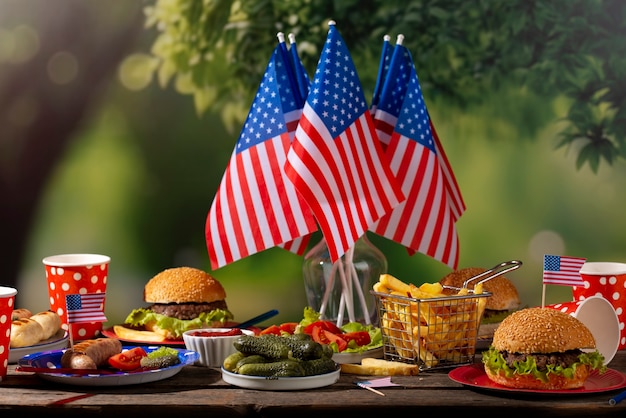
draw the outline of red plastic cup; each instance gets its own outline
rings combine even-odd
[[[7,375],[8,369],[8,362],[10,346],[10,340],[12,319],[12,314],[14,307],[15,296],[17,293],[17,289],[10,287],[0,286],[0,381],[4,380]]]
[[[583,300],[586,298],[597,295],[602,296],[609,301],[615,310],[619,321],[620,335],[619,350],[626,349],[626,264],[614,262],[586,262],[583,266],[580,271],[581,276],[584,282],[584,286],[577,286],[573,287],[573,292],[574,300]]]
[[[596,342],[596,348],[604,357],[606,365],[612,360],[618,350],[620,335],[620,329],[616,313],[613,307],[604,297],[596,295],[577,301],[559,303],[546,306],[544,307],[555,309],[573,316],[582,322],[591,332]]]
[[[79,294],[105,293],[108,277],[108,269],[111,257],[97,254],[62,254],[47,257],[42,260],[45,267],[51,309],[60,315],[62,322],[62,328],[69,332],[71,327],[71,336],[73,340],[81,340],[94,338],[100,336],[103,326],[103,322],[95,322],[75,323],[69,324],[66,306],[66,295]]]

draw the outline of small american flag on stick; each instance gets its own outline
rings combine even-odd
[[[585,258],[570,257],[566,256],[546,255],[544,257],[543,284],[549,284],[575,286],[582,285],[583,281],[580,274],[580,270],[585,262]]]
[[[68,318],[68,323],[95,322],[100,321],[105,322],[107,319],[103,311],[105,293],[95,293],[91,294],[74,294],[66,295],[66,306]]]

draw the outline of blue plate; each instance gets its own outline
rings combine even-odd
[[[39,371],[34,373],[43,379],[64,384],[84,386],[107,386],[130,385],[159,381],[175,375],[186,365],[192,365],[199,359],[199,354],[194,351],[176,348],[181,363],[166,368],[132,372],[101,370],[103,371],[94,370],[94,373],[82,374],[69,374]],[[18,362],[18,371],[20,367],[26,368],[47,369],[61,368],[60,360],[66,349],[29,354],[23,357]],[[141,346],[148,354],[161,346]],[[135,346],[124,346],[123,350],[135,348]]]

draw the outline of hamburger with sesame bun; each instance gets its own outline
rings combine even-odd
[[[486,374],[490,380],[503,386],[520,389],[551,390],[573,389],[582,387],[592,370],[597,370],[601,373],[605,372],[604,358],[596,349],[596,342],[590,330],[578,319],[555,309],[537,307],[522,309],[513,313],[504,319],[494,334],[493,341],[488,350],[482,353],[482,360]]]
[[[483,291],[487,292],[491,294],[487,299],[479,330],[479,337],[491,337],[493,333],[503,319],[521,307],[521,303],[517,289],[509,279],[501,275],[491,278],[483,283]],[[443,293],[452,295],[457,293],[467,280],[488,270],[480,267],[467,267],[452,272],[443,277],[439,282],[443,287]],[[467,289],[473,289],[474,285],[483,279],[477,279],[467,283]]]
[[[144,301],[152,304],[148,307],[135,309],[126,317],[125,324],[136,329],[141,328],[159,335],[169,340],[182,340],[182,334],[186,331],[192,329],[216,327],[222,327],[234,317],[228,309],[225,299],[227,294],[220,282],[210,274],[201,270],[189,267],[178,267],[164,270],[148,281],[144,288]]]

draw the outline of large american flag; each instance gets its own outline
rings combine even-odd
[[[586,260],[585,258],[572,257],[566,256],[544,255],[543,284],[548,284],[572,286],[579,286],[585,284],[580,274],[580,271]]]
[[[455,223],[464,211],[465,206],[456,181],[446,156],[435,132],[425,104],[420,84],[410,53],[406,47],[398,43],[395,48],[375,116],[375,122],[381,141],[386,144],[386,153],[393,172],[401,183],[406,200],[376,223],[371,230],[406,247],[410,254],[420,252],[444,263],[454,269],[458,267],[459,253],[459,241]]]
[[[291,64],[281,51],[280,43],[274,50],[213,202],[207,217],[205,232],[211,267],[215,269],[266,249],[283,244],[312,233],[317,230],[315,219],[305,202],[285,175],[283,169],[291,143],[290,132],[295,131],[302,109],[298,107],[297,86],[290,81]]]
[[[103,311],[104,302],[106,294],[104,293],[95,293],[91,294],[74,294],[66,295],[66,307],[68,323],[101,322],[106,322],[107,319]]]
[[[286,174],[310,206],[328,245],[330,258],[333,262],[339,259],[374,222],[397,206],[404,198],[400,187],[393,175],[376,135],[371,117],[353,61],[345,44],[335,25],[331,23],[324,48],[321,55],[285,167]]]

